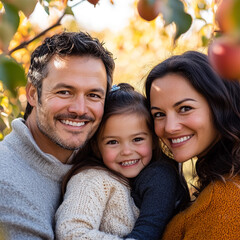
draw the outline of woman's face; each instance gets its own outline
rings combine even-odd
[[[168,74],[163,77],[157,79],[153,81],[150,92],[151,112],[154,119],[155,131],[158,137],[162,139],[172,152],[176,161],[179,162],[183,162],[195,156],[201,156],[205,154],[218,139],[219,135],[213,123],[212,114],[209,106],[205,98],[194,89],[187,79],[180,75],[174,74]]]

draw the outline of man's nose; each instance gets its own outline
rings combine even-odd
[[[70,102],[69,109],[68,107],[69,112],[74,113],[80,116],[86,114],[87,112],[87,105],[85,97],[81,95],[76,98],[72,99],[71,104]]]

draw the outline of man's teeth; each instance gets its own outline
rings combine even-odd
[[[136,164],[136,163],[140,160],[139,159],[135,160],[125,161],[120,164],[123,166],[128,166]]]
[[[185,141],[191,138],[189,137],[191,136],[185,136],[185,137],[174,139],[172,139],[172,143],[180,143]]]
[[[61,122],[68,125],[73,126],[79,127],[85,125],[85,122],[77,122],[66,120],[62,120]]]

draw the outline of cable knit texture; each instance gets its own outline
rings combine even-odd
[[[164,234],[163,240],[178,240],[182,239],[187,240],[201,240],[205,239],[210,240],[240,240],[240,178],[239,176],[230,181],[225,184],[223,182],[217,181],[208,185],[202,192],[192,206],[175,216],[169,224]]]
[[[130,195],[130,189],[111,176],[108,172],[98,169],[89,169],[83,171],[72,177],[68,183],[64,199],[56,214],[56,234],[58,240],[76,239],[81,240],[94,240],[98,239],[105,240],[117,240],[126,235],[131,231],[139,214],[139,211]]]
[[[9,239],[14,240],[54,239],[54,217],[56,209],[58,208],[61,194],[61,181],[63,177],[72,166],[63,164],[52,155],[46,154],[39,149],[23,119],[15,119],[12,123],[12,131],[0,143],[0,224],[7,233]]]

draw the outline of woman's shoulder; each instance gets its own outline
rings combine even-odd
[[[240,211],[240,203],[239,205],[240,197],[240,176],[236,176],[236,177],[229,179],[225,181],[219,180],[217,180],[211,183],[201,192],[196,200],[188,210],[193,212],[198,211],[206,211],[210,213],[210,212],[212,208],[212,213],[217,212],[214,210],[222,211],[220,212],[227,210],[227,213],[228,212],[230,208],[234,211],[235,207],[237,206],[238,211]]]
[[[236,176],[231,178],[226,178],[225,181],[219,181],[221,180],[215,181],[212,185],[212,198],[215,199],[217,200],[215,201],[223,201],[223,204],[227,202],[229,198],[230,202],[240,200],[240,176]]]

